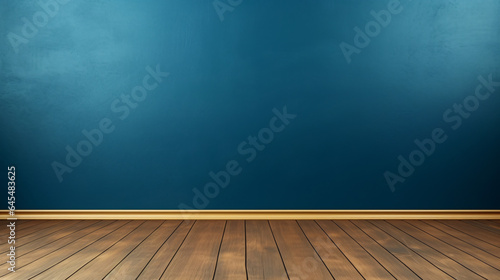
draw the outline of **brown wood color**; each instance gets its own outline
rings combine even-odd
[[[93,279],[179,279],[183,280],[210,279],[222,280],[265,279],[354,279],[500,279],[500,220],[372,220],[245,220],[150,220],[146,221],[134,220],[87,220],[31,221],[20,221],[16,227],[16,273],[9,272],[5,257],[0,264],[0,279]],[[5,241],[0,250],[4,256],[10,246]],[[1,235],[6,237],[8,232],[2,229]]]

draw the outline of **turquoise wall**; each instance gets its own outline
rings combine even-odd
[[[500,163],[500,1],[414,1],[404,0],[356,1],[230,0],[65,1],[45,0],[39,1],[4,1],[0,9],[0,128],[0,166],[16,166],[16,208],[23,209],[499,209]],[[2,195],[7,200],[7,187]]]

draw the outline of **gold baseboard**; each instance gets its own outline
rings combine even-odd
[[[42,220],[46,219],[50,220],[55,219],[96,220],[153,220],[157,219],[162,220],[182,219],[199,220],[305,220],[334,219],[500,219],[500,210],[16,210],[15,216],[8,216],[8,212],[4,210],[0,212],[0,218],[5,220],[9,218]]]

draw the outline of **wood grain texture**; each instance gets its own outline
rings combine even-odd
[[[498,276],[500,271],[494,268],[472,256],[454,247],[415,227],[404,221],[388,221],[394,226],[417,239],[450,258],[454,260],[478,275],[488,279],[493,279]]]
[[[232,221],[227,221],[227,222],[218,258],[214,279],[217,280],[231,279],[238,280],[242,280],[247,279],[245,263],[246,253],[246,244],[245,221],[240,220]]]
[[[28,220],[10,220],[2,219],[4,220],[0,220],[0,240],[6,240],[10,233],[10,229],[6,226],[11,224],[11,222],[14,222],[16,232],[17,231],[19,231],[29,227],[31,227],[35,225],[34,221],[27,222]],[[4,245],[6,249],[10,246],[6,246],[6,243],[2,243],[4,244],[0,244],[0,250],[4,252]]]
[[[452,259],[428,245],[422,242],[417,238],[411,236],[390,224],[386,221],[371,221],[369,222],[379,228],[427,260],[433,265],[437,267],[453,278],[462,280],[473,279],[485,279],[462,265],[458,262]]]
[[[196,221],[183,221],[181,224],[160,248],[146,266],[140,273],[138,279],[146,280],[155,279],[160,279],[165,270],[170,263],[180,247],[182,245],[193,226]]]
[[[343,253],[324,232],[315,221],[297,221],[302,230],[333,276],[337,280],[343,279],[348,280],[360,280],[364,278],[361,275]]]
[[[109,225],[113,223],[113,221],[100,221],[87,227],[83,227],[79,229],[72,233],[60,238],[53,242],[45,244],[36,242],[37,243],[31,243],[26,247],[33,246],[39,246],[37,248],[26,253],[27,254],[22,253],[17,260],[17,264],[21,269],[35,261],[55,252],[62,248],[78,241],[82,238]],[[24,252],[24,247],[19,251]],[[0,277],[4,274],[0,273]],[[2,272],[5,270],[0,270]]]
[[[384,267],[389,271],[391,275],[398,279],[420,279],[414,272],[409,269],[406,265],[376,242],[373,242],[368,235],[362,231],[349,221],[333,221],[341,228],[353,239],[367,252],[374,258]]]
[[[211,279],[214,274],[220,245],[226,222],[224,221],[197,221],[184,242],[179,249],[175,257],[168,266],[161,278],[162,280],[171,279]]]
[[[288,277],[280,254],[269,225],[268,221],[257,221],[249,220],[247,223],[247,265],[248,279],[252,280],[255,279],[266,279],[275,280],[288,279]]]
[[[128,280],[133,279],[181,279],[198,280],[213,279],[217,280],[270,279],[347,279],[351,280],[372,279],[500,279],[500,247],[497,246],[499,221],[421,220],[268,220],[199,220],[153,220],[143,221],[139,220],[29,221],[20,222],[19,228],[24,231],[16,252],[16,273],[7,271],[8,263],[0,263],[0,279],[108,279]]]
[[[500,223],[486,220],[486,221],[479,222],[477,221],[464,221],[470,224],[487,230],[497,234],[500,234]]]
[[[376,242],[382,246],[406,265],[422,279],[440,279],[445,280],[453,278],[435,266],[430,262],[387,233],[369,223],[368,221],[356,220],[351,222],[354,224],[369,236],[375,242]]]
[[[47,229],[62,223],[64,221],[47,221],[43,220],[41,221],[37,221],[36,226],[31,226],[24,229],[20,228],[15,229],[16,235],[16,240],[20,242],[24,242],[24,239],[35,237],[36,237],[38,232],[42,232]]]
[[[378,262],[348,235],[332,221],[318,221],[318,223],[327,234],[345,254],[357,269],[365,278],[376,279],[394,279],[394,277]]]
[[[32,251],[44,246],[51,244],[51,243],[59,240],[64,237],[90,226],[96,224],[100,221],[80,221],[79,223],[73,224],[69,227],[64,228],[35,240],[26,244],[23,242],[19,242],[16,247],[16,254],[18,258],[22,257],[22,256],[31,252]]]
[[[494,256],[474,246],[446,233],[439,230],[421,221],[412,221],[408,223],[417,228],[429,234],[443,242],[450,245],[467,254],[496,269],[500,274],[500,258]]]
[[[16,249],[16,257],[18,265],[25,265],[35,260],[40,257],[48,253],[42,249],[50,249],[55,250],[60,247],[64,237],[68,236],[85,228],[95,224],[99,223],[99,221],[81,221],[70,228],[66,228],[49,235],[36,240],[35,241],[25,245],[23,244],[17,244],[19,245]],[[5,272],[7,270],[8,263],[2,263],[0,266],[0,272]],[[36,250],[41,248],[41,250]],[[110,220],[108,224],[111,222]]]
[[[440,222],[436,221],[423,221],[427,224],[439,230],[459,239],[480,249],[496,257],[500,257],[500,248],[495,246],[476,238],[473,238],[467,234],[454,228],[448,226]]]
[[[30,234],[23,237],[18,237],[17,233],[16,231],[16,236],[17,248],[22,248],[20,247],[25,246],[37,240],[50,235],[67,228],[73,226],[79,222],[79,221],[70,220],[68,221],[60,221],[59,223],[53,224],[53,225],[43,229],[37,230]],[[0,253],[3,254],[8,252],[4,251]],[[20,230],[24,233],[26,231]]]
[[[270,221],[270,225],[283,260],[285,266],[291,279],[302,279],[306,280],[323,279],[333,279],[333,277],[302,231],[296,221],[290,221]]]
[[[88,280],[97,279],[103,279],[112,270],[129,254],[157,229],[162,223],[162,221],[146,221],[137,228],[113,245],[108,249],[87,263],[76,272],[66,279],[90,279]]]
[[[144,223],[143,221],[132,221],[115,230],[82,248],[82,249],[59,262],[54,264],[46,265],[49,268],[31,279],[38,279],[36,280],[47,279],[65,279],[81,269],[85,265],[100,255],[106,252],[111,247],[137,229],[140,225]],[[58,251],[65,251],[66,247]],[[95,272],[99,274],[99,271]]]
[[[15,273],[10,273],[2,278],[3,279],[11,280],[20,279],[28,279],[37,275],[49,269],[53,266],[71,256],[112,232],[128,223],[127,221],[117,221],[111,223],[80,238],[73,242],[71,242],[67,245],[56,250],[26,265],[19,266]]]
[[[476,238],[500,248],[500,235],[492,232],[488,230],[469,224],[463,221],[454,221],[446,220],[441,222],[451,227],[463,232],[472,237]]]
[[[166,221],[155,231],[139,246],[128,255],[115,267],[109,273],[105,278],[110,280],[115,279],[127,280],[130,279],[136,279],[144,268],[160,248],[170,237],[180,224],[182,221]]]

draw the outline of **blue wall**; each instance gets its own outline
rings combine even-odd
[[[499,209],[500,179],[500,2],[491,0],[379,1],[206,0],[124,1],[48,1],[44,8],[35,1],[3,1],[0,10],[0,122],[1,126],[0,167],[16,166],[16,206],[20,209],[169,209],[188,208],[211,209]],[[7,201],[7,187],[1,199]]]

